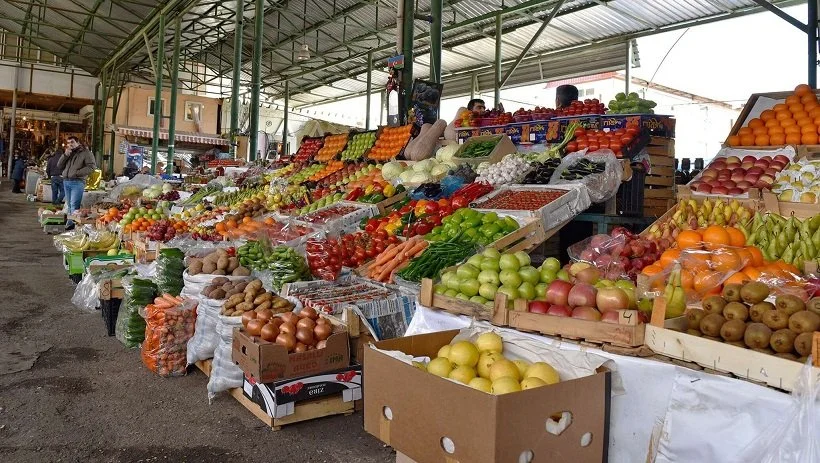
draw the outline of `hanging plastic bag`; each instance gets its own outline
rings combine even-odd
[[[601,150],[591,153],[584,151],[573,153],[565,157],[553,173],[549,183],[553,185],[568,184],[582,184],[586,186],[593,203],[601,203],[613,197],[617,192],[622,181],[623,169],[620,162],[611,150]],[[580,163],[586,163],[603,164],[603,171],[587,173],[585,169],[580,169]]]
[[[124,295],[117,318],[115,329],[116,338],[122,342],[125,346],[131,348],[138,347],[144,341],[146,322],[140,314],[142,309],[153,301],[157,294],[157,287],[152,281],[139,278],[123,278],[122,283],[124,290]]]
[[[184,260],[184,254],[179,249],[173,248],[162,249],[158,252],[157,263],[157,283],[158,291],[162,293],[167,293],[173,296],[179,296],[184,285],[183,274],[185,269]]]
[[[76,287],[71,300],[75,306],[85,311],[94,312],[99,306],[99,292],[97,282],[90,273],[86,273],[81,281]]]
[[[164,377],[185,375],[187,367],[187,345],[194,333],[197,302],[192,300],[185,301],[166,295],[155,298],[155,303],[146,305],[146,324],[145,339],[141,347],[141,355],[143,362],[148,369]]]

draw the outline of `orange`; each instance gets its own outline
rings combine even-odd
[[[801,99],[800,97],[801,104],[805,105],[806,103],[817,102],[817,97],[812,93],[801,96]]]
[[[652,264],[648,266],[643,268],[642,273],[648,276],[651,276],[656,275],[662,272],[663,272],[663,268],[659,265],[655,264]]]
[[[811,111],[816,108],[820,107],[820,103],[819,103],[815,100],[812,101],[808,101],[803,104],[804,108],[804,112],[805,110],[811,117]]]
[[[785,131],[779,124],[768,128],[768,133],[770,136],[774,134],[785,134]]]
[[[679,249],[701,249],[701,235],[697,231],[691,230],[684,230],[679,233],[676,241]]]
[[[226,227],[224,222],[220,222],[215,225],[215,229],[216,231],[221,233],[225,231]]]
[[[699,293],[704,293],[717,287],[721,284],[721,274],[708,270],[704,270],[694,274],[694,289]]]
[[[778,120],[774,119],[770,119],[765,122],[765,127],[769,128],[770,130],[773,128],[780,128],[780,124]]]
[[[715,251],[712,256],[712,267],[715,271],[723,273],[735,272],[742,268],[743,265],[740,256],[732,250],[727,248],[723,248]]]
[[[796,95],[791,95],[785,98],[785,104],[788,106],[796,104],[800,104],[800,97]]]
[[[799,127],[803,127],[811,125],[813,126],[814,125],[814,121],[810,118],[807,116],[796,120]]]
[[[800,127],[801,131],[801,133],[816,133],[817,129],[817,125],[815,125],[812,121],[812,123],[805,125],[804,125]]]
[[[741,135],[740,140],[741,146],[753,146],[755,141],[755,135],[749,134],[747,135]]]
[[[793,275],[801,275],[802,273],[798,268],[781,260],[774,261],[774,264],[778,268],[787,272]]]
[[[799,103],[795,104],[791,104],[788,106],[788,110],[793,114],[799,112],[803,112],[804,110],[803,105]]]
[[[730,242],[730,235],[724,227],[716,225],[713,225],[706,228],[703,233],[703,240],[706,244],[706,249],[716,249],[721,246],[727,246]]]
[[[681,269],[681,285],[685,290],[689,290],[693,289],[694,285],[694,272],[687,269]]]
[[[742,272],[736,272],[729,277],[724,283],[725,285],[732,284],[744,284],[745,282],[750,280],[749,276]]]
[[[782,109],[784,110],[780,110],[776,111],[776,120],[782,120],[791,118],[791,112],[786,109]]]
[[[810,117],[817,119],[816,118],[820,117],[820,105],[818,105],[807,111]]]
[[[770,144],[773,145],[782,145],[786,144],[786,137],[784,134],[780,133],[775,133],[770,136]]]
[[[783,110],[787,110],[787,105],[782,103],[777,103],[779,104],[774,105],[772,109],[773,110],[776,112]]]
[[[805,84],[800,84],[795,87],[794,92],[795,96],[801,96],[808,94],[813,94],[812,88],[809,85]]]
[[[768,135],[766,134],[760,134],[755,137],[754,145],[759,146],[768,146],[770,143],[770,139]]]
[[[733,227],[726,227],[726,232],[728,233],[730,240],[729,245],[737,247],[741,247],[745,246],[746,238],[742,231],[737,228]]]
[[[247,216],[242,219],[243,224],[246,224],[252,221],[251,217],[250,217]]]
[[[226,226],[227,229],[233,229],[237,228],[238,225],[236,221],[232,219],[231,219],[227,221]]]
[[[751,264],[754,266],[759,266],[764,264],[764,260],[763,255],[760,249],[755,246],[749,246],[745,248],[751,255]]]
[[[690,250],[682,254],[681,261],[682,267],[690,270],[694,273],[704,270],[709,270],[711,262],[709,253],[701,250]]]
[[[785,141],[786,144],[800,144],[801,142],[801,135],[799,134],[787,133]]]
[[[752,263],[752,256],[750,252],[748,251],[746,247],[741,247],[737,249],[735,249],[735,251],[740,258],[744,266],[744,267]]]
[[[793,126],[797,124],[795,120],[790,118],[788,119],[784,119],[780,121],[782,127],[786,127]]]
[[[765,110],[760,114],[760,119],[764,121],[767,121],[775,119],[775,112],[772,110]]]
[[[748,123],[747,126],[751,128],[763,127],[764,126],[764,122],[760,119],[756,118],[752,118]]]
[[[740,137],[736,135],[732,135],[727,138],[727,145],[730,146],[740,146],[741,141]]]
[[[755,136],[763,135],[767,135],[769,130],[765,127],[755,127],[752,132]]]
[[[761,271],[756,267],[755,267],[748,266],[743,269],[743,271],[751,280],[755,281],[759,279],[761,275]]]
[[[682,252],[678,249],[672,248],[663,252],[659,260],[661,266],[666,267],[670,265],[680,258]]]
[[[739,129],[737,135],[739,135],[739,136],[752,134],[752,129],[748,127],[743,127]]]
[[[785,134],[799,134],[801,131],[800,127],[795,125],[791,125],[793,126],[784,127],[783,129]]]
[[[799,111],[797,111],[792,113],[792,118],[796,120],[799,120],[803,118],[808,118],[809,116],[807,111],[803,110]]]
[[[807,145],[814,145],[818,144],[818,134],[816,133],[803,133],[801,139],[802,144]]]

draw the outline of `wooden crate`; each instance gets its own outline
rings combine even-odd
[[[727,136],[724,146],[728,146],[728,137],[737,134],[740,128],[744,127],[750,118],[751,113],[760,98],[765,97],[776,100],[776,103],[783,103],[787,97],[793,94],[792,90],[787,91],[758,93],[751,94],[735,123]],[[773,145],[771,146],[737,146],[733,148],[746,149],[761,149],[766,150],[780,148],[787,146],[793,146],[798,150],[802,147],[808,147],[815,150],[820,150],[820,145]],[[820,97],[820,90],[815,90],[815,95]],[[765,109],[771,109],[770,106]]]
[[[674,158],[675,154],[675,139],[671,138],[652,136],[646,148],[647,153],[651,156],[660,156]]]
[[[343,414],[347,416],[354,413],[354,401],[344,402],[341,394],[324,397],[314,400],[302,402],[295,406],[294,413],[282,418],[273,418],[269,416],[255,403],[245,396],[241,388],[233,388],[227,392],[255,416],[275,431],[280,430],[284,426],[323,417]],[[206,376],[210,377],[212,360],[197,361],[195,364]]]
[[[687,362],[692,362],[705,368],[724,373],[728,373],[738,378],[752,381],[788,391],[792,391],[803,367],[802,363],[751,350],[669,329],[664,327],[664,321],[666,309],[666,302],[664,298],[655,298],[650,324],[646,326],[645,343],[655,353]],[[820,375],[820,332],[814,332],[812,346],[813,362],[816,374]]]
[[[676,197],[675,182],[675,149],[675,138],[652,137],[646,149],[649,155],[651,168],[651,173],[646,176],[644,194],[644,216],[651,217],[657,217],[662,215],[674,205]]]
[[[365,321],[351,308],[345,308],[342,312],[341,316],[327,315],[322,315],[335,325],[344,326],[348,333],[350,341],[351,363],[357,363],[364,366],[364,356],[363,354],[365,346],[371,342],[375,342],[379,340],[372,335]]]
[[[124,295],[124,290],[121,279],[109,279],[101,282],[99,292],[99,299],[102,300],[123,299]]]
[[[406,191],[395,194],[391,197],[377,203],[360,203],[363,204],[370,204],[375,205],[378,209],[378,214],[380,215],[384,214],[392,205],[402,200],[407,197],[408,192]]]
[[[655,225],[661,225],[670,220],[678,208],[679,201],[693,199],[700,203],[708,197],[693,196],[689,190],[681,185],[679,188],[677,201],[667,210],[657,216],[658,218],[648,227],[640,233],[641,237],[647,235],[649,229]],[[750,208],[754,212],[763,210],[763,206],[762,202],[759,198],[759,190],[751,189],[749,193],[751,197],[747,199],[735,199],[742,205]],[[718,197],[711,197],[707,199],[714,200],[719,199],[732,201],[734,198]]]
[[[441,294],[435,294],[433,280],[429,279],[422,279],[419,300],[422,305],[428,307],[445,311],[457,315],[464,315],[487,321],[499,326],[508,326],[508,317],[507,298],[505,294],[501,293],[496,294],[493,307],[491,308],[481,304],[452,297]]]
[[[163,247],[162,242],[148,240],[147,238],[141,237],[134,241],[132,249],[135,256],[136,262],[143,263],[149,263],[157,259],[158,253]]]

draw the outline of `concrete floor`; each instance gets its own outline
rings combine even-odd
[[[315,420],[286,427],[274,433],[233,398],[225,395],[208,405],[205,376],[195,368],[184,378],[161,378],[143,367],[138,350],[128,350],[114,337],[107,337],[100,314],[83,312],[71,304],[74,287],[62,266],[60,255],[36,222],[36,204],[25,201],[24,195],[12,195],[8,182],[0,184],[0,361],[0,462],[135,462],[139,461],[200,462],[395,462],[395,454],[363,430],[361,413]]]

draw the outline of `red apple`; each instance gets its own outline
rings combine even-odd
[[[716,194],[723,195],[728,194],[728,192],[729,188],[721,185],[712,188],[712,194]]]
[[[756,161],[754,165],[755,167],[759,167],[763,169],[770,167],[770,161],[762,160],[764,159],[760,159]]]
[[[593,307],[584,306],[580,306],[573,309],[571,314],[572,318],[584,319],[588,320],[599,321],[601,318],[601,313]]]
[[[754,182],[750,179],[747,173],[747,177],[744,180],[737,182],[736,187],[743,189],[747,189],[753,186],[757,181],[757,177],[754,178]]]
[[[716,178],[718,174],[718,169],[716,169],[712,167],[706,169],[701,173],[701,177],[705,179],[708,178]]]
[[[630,299],[626,292],[620,288],[615,287],[611,288],[601,288],[597,291],[596,300],[596,305],[599,310],[603,312],[607,311],[623,309],[627,309],[630,303]]]
[[[779,161],[772,161],[768,166],[775,169],[779,172],[783,170],[784,167],[785,169],[786,164]]]
[[[573,287],[571,283],[561,280],[554,280],[547,288],[545,300],[550,304],[562,306],[566,306],[568,302],[568,296]]]
[[[765,155],[764,157],[763,155],[760,159],[767,161],[767,162],[771,162],[773,160],[771,156]],[[787,160],[789,159],[787,158],[786,158]]]
[[[735,182],[742,181],[745,177],[746,174],[743,171],[743,169],[736,169],[733,173],[730,179]]]
[[[719,159],[710,163],[709,167],[714,168],[718,170],[722,169],[726,167],[726,161],[723,159]]]
[[[756,167],[749,168],[746,172],[747,176],[749,174],[753,174],[762,175],[765,171],[765,169],[761,167],[755,166]]]
[[[596,295],[597,291],[595,287],[586,283],[577,283],[570,291],[567,300],[569,307],[588,306],[594,306],[596,302]]]
[[[748,170],[754,166],[754,162],[753,161],[751,162],[744,161],[743,163],[742,161],[740,168]]]
[[[718,171],[718,177],[723,176],[731,177],[732,171],[731,169],[727,168],[723,168]]]
[[[689,183],[690,190],[694,191],[698,191],[698,187],[703,184],[705,184],[701,181],[693,181]]]
[[[753,156],[749,155],[748,155],[744,157],[743,156],[742,163],[751,162],[753,165],[757,160],[757,158]]]
[[[744,190],[740,188],[735,187],[729,189],[728,192],[729,195],[739,195],[744,193]]]
[[[780,154],[782,155],[776,155],[774,158],[774,160],[782,163],[785,165],[789,164],[790,161],[789,158],[784,155]]]
[[[766,173],[759,178],[759,182],[764,182],[768,184],[770,187],[774,182],[775,180],[775,176],[770,174]]]
[[[736,187],[736,182],[732,180],[726,180],[722,182],[721,183],[722,186],[727,188],[728,189]]]
[[[620,315],[618,311],[606,311],[602,313],[601,321],[608,323],[611,323],[618,324],[620,317]]]
[[[738,163],[738,165],[741,161],[741,159],[739,157],[735,156],[728,156],[726,159],[727,164],[730,163]]]
[[[529,302],[528,307],[528,311],[533,313],[537,313],[546,314],[550,306],[550,304],[544,301],[533,300]]]
[[[547,312],[548,315],[563,317],[571,317],[572,313],[571,309],[563,305],[551,305]]]

